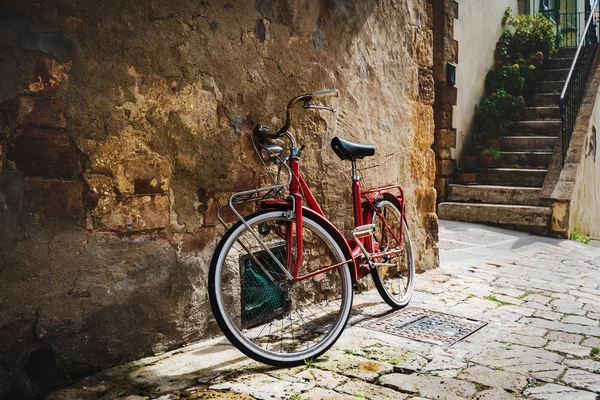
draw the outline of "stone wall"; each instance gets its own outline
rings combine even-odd
[[[249,132],[255,123],[281,124],[282,110],[290,97],[311,90],[338,88],[341,93],[337,120],[309,112],[301,115],[296,133],[300,143],[307,145],[303,155],[304,172],[329,217],[347,231],[351,226],[349,165],[338,160],[327,145],[333,135],[377,145],[377,156],[361,163],[366,184],[401,183],[406,190],[408,219],[420,271],[437,266],[433,138],[434,116],[432,7],[428,0],[318,1],[298,0],[129,2],[52,0],[44,3],[25,1],[5,2],[0,18],[0,398],[10,392],[28,395],[62,380],[138,357],[159,353],[218,333],[210,312],[206,290],[208,262],[222,229],[218,225],[214,213],[231,191],[250,188],[265,180],[252,149]]]
[[[575,124],[569,148],[563,166],[561,146],[556,146],[553,156],[544,184],[541,197],[551,202],[552,206],[552,219],[551,228],[553,236],[569,237],[571,231],[575,229],[587,236],[600,239],[600,215],[598,211],[600,206],[600,151],[598,147],[597,131],[600,124],[600,50],[595,53],[595,60],[590,73]]]
[[[455,169],[455,164],[452,158],[452,150],[455,146],[456,138],[456,131],[454,122],[457,97],[457,89],[455,85],[448,81],[448,64],[456,65],[458,61],[458,43],[454,38],[455,22],[459,12],[459,4],[454,0],[433,0],[434,16],[434,61],[435,101],[434,107],[435,127],[435,140],[434,149],[436,157],[436,176],[434,186],[437,192],[437,201],[439,202],[446,198],[446,188]]]

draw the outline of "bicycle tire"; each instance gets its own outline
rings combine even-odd
[[[375,204],[381,214],[385,216],[389,225],[391,223],[387,219],[386,213],[393,219],[394,226],[392,228],[399,234],[399,223],[402,223],[402,238],[400,239],[404,244],[405,251],[393,259],[397,266],[399,256],[404,266],[391,271],[397,274],[404,273],[399,269],[406,269],[406,283],[397,281],[403,277],[391,276],[389,269],[385,267],[376,267],[371,270],[372,279],[380,295],[389,306],[395,309],[401,309],[407,306],[411,300],[414,288],[414,281],[415,271],[412,245],[409,231],[405,220],[404,220],[397,204],[389,199],[382,199]],[[379,251],[390,250],[387,241],[375,238],[383,248]],[[399,287],[398,283],[402,283],[403,293],[399,296],[393,293],[394,289],[393,286],[394,282],[397,289]],[[381,221],[375,212],[370,223],[376,224]],[[382,228],[378,227],[380,238],[383,238]],[[388,214],[386,210],[390,210],[392,215]]]
[[[212,257],[209,274],[209,299],[214,316],[222,332],[235,347],[247,356],[257,361],[274,366],[287,367],[305,364],[305,360],[315,359],[327,351],[338,339],[343,332],[350,315],[353,293],[351,276],[348,266],[344,264],[331,270],[331,275],[339,275],[340,303],[337,314],[332,313],[331,319],[335,318],[331,330],[312,346],[303,351],[282,352],[288,343],[284,343],[286,312],[282,312],[280,320],[274,316],[273,320],[282,321],[280,352],[269,350],[269,342],[265,348],[261,347],[260,333],[252,340],[249,336],[259,328],[243,329],[243,324],[231,309],[237,307],[237,298],[230,301],[232,307],[228,307],[227,297],[236,295],[234,290],[227,290],[231,283],[223,276],[228,273],[235,275],[237,251],[234,246],[243,243],[243,234],[251,235],[245,225],[239,220],[224,236],[219,243]],[[328,232],[325,226],[309,215],[303,217],[304,225],[304,242],[303,266],[308,263],[307,235],[312,235],[312,240],[320,238],[328,247],[332,257],[338,264],[346,260],[342,248]],[[285,219],[286,211],[280,210],[263,210],[245,217],[246,222],[254,229],[271,221],[275,224],[281,221],[291,221]],[[294,341],[293,306],[300,317],[301,323],[308,326],[300,313],[305,311],[300,307],[309,307],[297,299],[295,304],[291,300],[289,314],[292,321],[291,340]],[[247,291],[245,273],[240,272],[239,283],[242,320],[245,311],[243,291]],[[315,331],[328,329],[320,325],[320,318],[311,311],[315,317],[309,328],[314,327]],[[324,290],[317,290],[311,294],[306,294],[303,290],[304,297],[313,296],[321,299],[325,297]],[[257,291],[266,298],[268,283]],[[326,303],[323,309],[323,303],[318,303],[323,311],[331,304],[336,308],[335,301],[330,299],[330,304]],[[329,277],[329,271],[315,275],[322,280]],[[302,335],[309,338],[316,333],[304,330]],[[273,323],[271,320],[268,334],[270,337]],[[320,261],[324,255],[318,254]],[[255,291],[253,299],[258,297]],[[256,256],[260,251],[252,253]],[[231,268],[224,266],[232,264]],[[317,309],[317,314],[323,313]],[[293,289],[288,288],[288,293]],[[310,278],[302,282],[314,279]],[[336,285],[331,283],[332,288]]]

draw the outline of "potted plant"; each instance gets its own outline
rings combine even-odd
[[[496,165],[502,159],[503,153],[499,148],[495,147],[487,147],[480,153],[479,160],[479,164],[483,167],[492,167]]]
[[[510,103],[510,107],[508,113],[508,117],[511,121],[515,122],[521,120],[521,113],[524,108],[525,104],[525,100],[524,100],[523,96],[511,96]]]
[[[462,164],[458,167],[458,171],[460,175],[461,182],[464,184],[469,185],[477,184],[478,178],[478,172],[476,163],[472,160],[465,157],[463,160]]]

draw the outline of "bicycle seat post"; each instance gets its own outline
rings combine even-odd
[[[351,161],[352,165],[352,180],[355,181],[359,181],[361,178],[358,174],[356,160],[353,160]]]

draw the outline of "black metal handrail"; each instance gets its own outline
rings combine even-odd
[[[561,126],[562,148],[562,165],[564,165],[578,113],[583,97],[598,46],[598,24],[593,24],[594,20],[598,20],[596,17],[596,10],[600,0],[595,0],[588,18],[578,46],[559,100],[560,111],[562,123]]]

